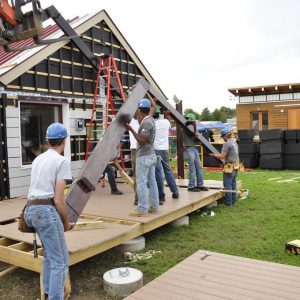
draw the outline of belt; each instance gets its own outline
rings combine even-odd
[[[50,205],[55,206],[54,201],[54,199],[52,198],[48,198],[46,199],[39,199],[29,200],[27,201],[26,206],[37,205]]]

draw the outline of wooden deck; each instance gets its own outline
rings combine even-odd
[[[300,295],[300,267],[296,267],[244,258],[240,257],[211,252],[209,256],[202,260],[200,259],[207,252],[200,250],[157,278],[126,298],[126,300],[148,300],[159,299],[170,300],[203,299],[236,299],[240,300],[253,299],[274,300],[291,299],[299,299]]]
[[[134,196],[132,188],[126,184],[119,184],[119,189],[123,191],[124,195],[119,196],[111,195],[108,187],[103,188],[99,186],[92,196],[83,212],[82,219],[101,219],[104,223],[104,228],[92,230],[72,231],[66,233],[67,244],[70,257],[70,265],[74,264],[118,245],[130,239],[134,238],[159,227],[200,208],[222,197],[222,193],[217,189],[212,189],[206,192],[202,192],[196,193],[188,192],[186,188],[179,188],[180,192],[180,199],[172,199],[171,195],[168,188],[165,189],[166,195],[166,203],[160,207],[160,213],[147,216],[148,217],[132,217],[128,214],[135,208],[133,204],[134,200]],[[6,202],[10,204],[0,204],[0,261],[1,261],[41,273],[42,259],[42,250],[40,241],[38,241],[39,251],[39,258],[34,258],[32,254],[32,234],[28,233],[22,233],[18,231],[16,219],[19,215],[25,203],[25,199],[11,199]],[[217,185],[221,183],[216,182],[210,184]]]

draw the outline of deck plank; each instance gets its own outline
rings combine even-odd
[[[218,297],[218,299],[259,299],[263,300],[296,299],[300,292],[300,268],[298,267],[279,264],[261,261],[213,252],[208,257],[203,260],[199,259],[207,252],[200,250],[192,255],[125,299],[128,300],[143,300],[148,298],[143,297],[145,293],[153,295],[153,299],[172,299],[172,296],[177,297],[173,299],[210,299],[210,297]]]

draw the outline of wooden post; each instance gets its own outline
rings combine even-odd
[[[176,131],[177,149],[177,170],[178,178],[184,179],[184,163],[183,152],[183,148],[182,133],[181,135],[182,128],[176,122]],[[181,101],[177,104],[176,105],[176,109],[181,115],[182,113],[182,101]]]

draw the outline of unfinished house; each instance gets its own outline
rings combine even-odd
[[[32,160],[43,151],[43,146],[46,129],[51,122],[60,122],[65,125],[69,133],[66,149],[64,155],[71,160],[72,171],[74,178],[83,166],[87,139],[88,125],[91,118],[92,104],[94,97],[94,87],[97,73],[79,49],[70,40],[67,40],[20,52],[5,52],[1,48],[0,55],[0,141],[0,195],[1,199],[22,196],[27,194],[30,178]],[[142,76],[163,94],[159,87],[105,10],[95,14],[67,21],[97,58],[109,54],[114,56],[124,91],[131,87]],[[44,38],[51,38],[61,36],[61,32],[56,25],[49,25],[45,30]],[[103,103],[98,102],[97,119],[101,120],[103,109]],[[125,157],[129,157],[129,142],[124,152]],[[130,170],[130,161],[125,167]],[[122,103],[116,106],[116,111]]]
[[[286,84],[250,87],[234,88],[229,89],[229,92],[238,98],[238,103],[236,107],[237,129],[255,129],[256,131],[270,129],[300,129],[300,83],[294,84]]]

